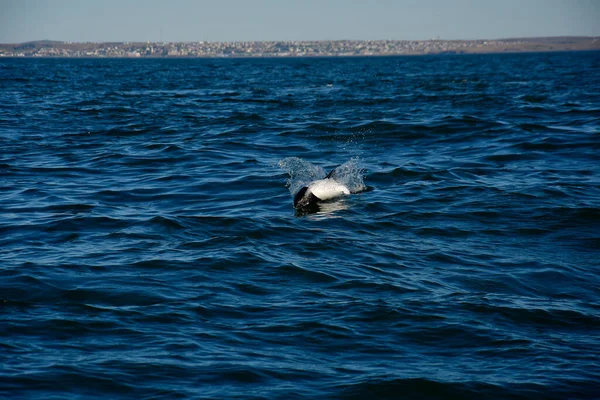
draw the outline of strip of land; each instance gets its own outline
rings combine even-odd
[[[248,42],[108,42],[77,42],[37,41],[15,44],[0,44],[0,57],[112,57],[116,58],[161,57],[311,57],[326,56],[376,56],[442,54],[503,53],[600,50],[600,37],[542,37],[538,38],[519,38],[488,40],[434,40],[418,41],[396,40],[347,40],[325,41],[270,41]]]

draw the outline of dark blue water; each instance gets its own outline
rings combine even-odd
[[[316,59],[202,60],[0,59],[0,398],[163,398],[279,398],[283,399],[346,398],[600,398],[600,53]],[[288,186],[308,168],[329,170],[350,161],[355,179],[363,178],[364,191],[325,204],[316,212],[295,212]]]

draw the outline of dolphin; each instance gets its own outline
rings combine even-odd
[[[323,179],[316,180],[301,188],[299,190],[294,197],[294,208],[299,209],[309,207],[314,207],[319,202],[334,199],[351,193],[348,187],[335,179],[335,168]]]

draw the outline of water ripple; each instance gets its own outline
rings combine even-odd
[[[0,329],[0,348],[5,360],[0,368],[0,398],[398,398],[597,398],[600,378],[599,260],[600,240],[599,53],[583,53],[314,59],[111,60],[91,59],[0,59],[0,302],[4,317]],[[291,195],[297,182],[318,179],[342,164],[361,186],[344,199],[322,204],[317,212],[294,212]]]

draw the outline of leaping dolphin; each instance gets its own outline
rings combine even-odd
[[[319,202],[334,199],[351,193],[347,186],[339,182],[335,178],[335,168],[324,179],[316,180],[301,188],[294,197],[294,207],[298,209],[316,205]]]

